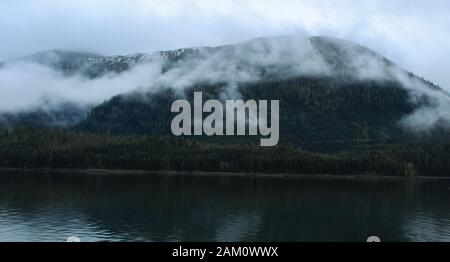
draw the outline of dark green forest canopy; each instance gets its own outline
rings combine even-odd
[[[327,154],[314,153],[298,149],[290,145],[281,145],[266,148],[247,144],[222,145],[197,142],[171,136],[149,136],[82,133],[59,129],[18,128],[18,129],[0,129],[0,166],[20,168],[87,168],[143,170],[219,171],[238,172],[290,173],[309,174],[352,174],[359,175],[370,174],[394,176],[449,176],[450,164],[450,144],[449,140],[435,141],[424,140],[414,144],[388,145],[380,145]]]
[[[409,91],[396,82],[330,78],[320,77],[300,77],[287,80],[266,80],[240,85],[237,91],[240,99],[270,100],[275,99],[280,100],[280,139],[281,143],[299,146],[306,149],[323,151],[338,150],[363,144],[395,143],[415,141],[417,134],[409,132],[399,123],[403,118],[411,113],[416,109],[429,103],[429,97],[424,96],[414,102],[410,98]],[[73,128],[78,131],[124,134],[149,134],[170,135],[170,122],[175,115],[170,112],[171,103],[178,98],[186,98],[192,102],[193,91],[202,91],[204,99],[216,99],[222,97],[230,87],[226,84],[200,84],[177,93],[171,89],[162,89],[154,93],[145,94],[141,93],[117,96],[94,108],[85,120]],[[223,143],[235,143],[240,142],[255,143],[255,139],[251,137],[200,137],[200,141]],[[447,132],[436,128],[435,133]]]

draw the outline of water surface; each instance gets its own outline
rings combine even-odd
[[[223,177],[148,175],[97,175],[77,174],[0,172],[0,241],[63,241],[70,236],[78,236],[83,241],[364,241],[369,235],[377,235],[384,241],[450,241],[450,181],[362,181],[323,179],[305,179],[250,177]]]

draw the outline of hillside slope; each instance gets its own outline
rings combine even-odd
[[[129,94],[117,96],[92,109],[87,118],[74,128],[83,131],[125,134],[170,134],[170,123],[174,115],[170,113],[171,102],[180,97],[191,99],[194,91],[202,91],[205,97],[223,99],[280,99],[280,142],[299,145],[309,149],[337,149],[364,144],[397,143],[414,140],[418,134],[417,130],[427,129],[427,135],[439,135],[446,134],[447,125],[445,120],[439,118],[430,126],[425,126],[415,118],[415,114],[425,108],[432,112],[439,109],[450,101],[447,94],[438,87],[403,70],[387,59],[364,47],[337,39],[322,37],[315,37],[306,39],[290,37],[256,39],[242,44],[212,48],[188,50],[164,62],[164,73],[148,88]],[[252,142],[257,140],[246,137],[201,137],[206,141],[223,143]]]
[[[90,53],[61,50],[44,51],[18,60],[7,62],[3,66],[23,62],[37,64],[58,72],[57,80],[74,79],[78,85],[98,81],[107,89],[112,77],[117,80],[114,87],[136,86],[132,91],[111,98],[99,105],[80,105],[75,102],[54,100],[43,108],[31,107],[27,110],[18,112],[4,112],[0,114],[0,125],[11,127],[24,125],[69,127],[79,131],[116,133],[121,134],[170,134],[170,123],[174,115],[170,113],[170,106],[175,99],[182,98],[191,99],[194,91],[202,91],[205,98],[214,98],[224,101],[228,99],[280,99],[280,142],[297,145],[314,150],[332,150],[368,144],[400,143],[414,140],[419,136],[446,136],[448,128],[450,104],[449,95],[437,86],[402,69],[389,60],[365,47],[347,41],[326,37],[314,37],[287,36],[271,38],[261,38],[233,45],[210,47],[188,48],[144,54],[105,56]],[[220,143],[253,142],[258,140],[254,137],[197,137],[197,139]],[[73,83],[61,80],[61,84]],[[97,86],[86,84],[90,89]]]

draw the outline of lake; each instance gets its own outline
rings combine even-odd
[[[368,236],[376,235],[383,241],[450,241],[450,180],[428,181],[386,181],[344,180],[312,178],[233,177],[219,176],[129,175],[107,175],[51,173],[13,172],[1,171],[0,176],[0,241],[65,241],[68,236],[78,236],[83,242],[92,241],[365,241]]]

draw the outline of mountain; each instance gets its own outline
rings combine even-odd
[[[35,65],[39,65],[54,71],[51,72],[61,73],[64,78],[68,78],[73,76],[88,80],[99,78],[108,73],[122,73],[130,69],[135,65],[146,62],[147,57],[152,57],[152,54],[139,54],[124,56],[104,56],[97,54],[86,52],[57,49],[38,52],[28,56],[5,62],[0,62],[0,71],[4,67],[27,63]],[[9,111],[0,112],[0,127],[29,126],[54,127],[69,127],[85,119],[90,106],[80,105],[70,101],[57,101],[56,105],[49,103],[47,97],[42,97],[42,103],[38,106],[32,106],[28,108],[17,111],[7,112]]]
[[[137,65],[151,62],[155,60],[163,59],[169,62],[173,62],[181,57],[185,57],[187,53],[193,53],[195,49],[180,49],[169,51],[163,51],[151,53],[139,53],[127,55],[104,56],[99,54],[77,51],[58,49],[43,51],[12,61],[12,63],[17,62],[31,62],[46,66],[54,70],[65,73],[67,76],[78,74],[92,78],[97,78],[109,73],[122,73],[132,68]]]
[[[156,61],[162,65],[164,70],[169,70],[182,64],[198,65],[207,61],[214,62],[217,69],[223,69],[229,66],[236,66],[240,69],[261,70],[262,74],[270,72],[282,73],[283,77],[290,73],[296,74],[322,73],[324,72],[343,75],[347,75],[357,72],[361,72],[358,67],[379,66],[384,67],[385,72],[378,72],[389,76],[389,66],[396,66],[387,59],[364,47],[350,42],[328,37],[314,37],[308,38],[297,36],[288,36],[286,37],[261,38],[248,41],[240,44],[215,47],[183,48],[174,50],[149,53],[139,53],[127,55],[105,56],[93,53],[58,49],[39,52],[10,62],[31,62],[43,65],[70,75],[79,74],[95,78],[111,72],[120,73],[127,71],[137,65]],[[368,62],[372,63],[368,65],[363,63]],[[298,61],[302,58],[306,61]]]
[[[404,70],[391,61],[365,47],[346,41],[325,37],[308,38],[291,36],[274,38],[261,38],[238,44],[215,47],[190,48],[124,56],[104,56],[87,53],[58,50],[42,52],[24,59],[29,62],[36,63],[57,72],[58,79],[82,79],[78,83],[111,83],[108,79],[120,79],[113,84],[133,85],[133,91],[114,96],[91,108],[74,103],[49,101],[43,107],[22,112],[6,113],[0,116],[0,123],[13,128],[0,128],[0,166],[20,168],[73,168],[161,170],[322,174],[422,176],[449,176],[450,164],[449,118],[450,102],[449,94],[439,87]],[[178,138],[171,135],[170,124],[174,116],[170,111],[174,99],[184,98],[192,102],[194,91],[203,91],[203,99],[217,99],[221,101],[231,99],[280,100],[280,145],[273,147],[259,147],[259,137],[239,136],[226,136],[214,137],[201,136]],[[22,124],[42,128],[21,128]],[[99,86],[87,85],[91,89]],[[46,128],[56,126],[65,128]]]
[[[170,123],[175,114],[169,113],[172,102],[180,97],[192,100],[193,91],[201,91],[206,98],[257,100],[280,99],[280,143],[297,145],[310,150],[331,150],[368,145],[413,141],[424,134],[439,136],[447,133],[447,123],[442,119],[437,119],[432,127],[423,127],[415,115],[423,109],[437,110],[450,101],[447,93],[437,86],[402,69],[384,57],[362,46],[346,41],[325,37],[302,38],[298,37],[259,38],[240,44],[209,48],[186,49],[163,61],[163,72],[147,89],[114,97],[91,110],[87,118],[74,128],[79,131],[102,132],[121,134],[170,134]],[[255,138],[241,137],[199,137],[198,140],[221,143],[254,142]],[[428,129],[425,133],[415,132],[421,128]]]
[[[203,91],[204,99],[215,98],[220,100],[233,99],[280,100],[280,143],[294,145],[311,150],[337,150],[368,145],[389,144],[413,141],[422,136],[441,136],[447,134],[448,126],[442,111],[450,105],[449,95],[439,87],[404,70],[391,61],[371,50],[355,43],[328,37],[314,37],[286,36],[270,38],[260,38],[237,44],[214,47],[188,48],[144,54],[105,56],[90,53],[61,50],[44,51],[21,59],[49,67],[67,76],[80,75],[89,81],[111,73],[120,75],[142,66],[142,73],[150,75],[135,91],[115,96],[92,108],[81,108],[69,103],[53,111],[36,110],[19,114],[3,114],[3,123],[10,125],[44,125],[61,126],[61,123],[77,131],[122,134],[170,134],[170,122],[174,116],[169,109],[174,99],[185,98],[192,100],[193,91]],[[257,139],[246,137],[195,137],[201,141],[224,143],[254,143]]]

